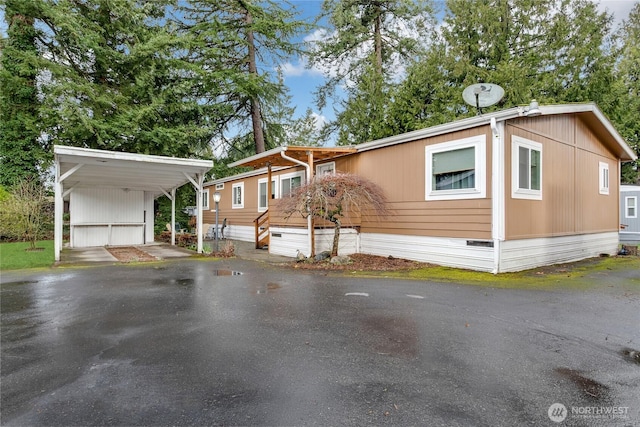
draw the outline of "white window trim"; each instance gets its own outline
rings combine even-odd
[[[316,165],[316,175],[319,176],[325,175],[327,173],[322,173],[323,168],[324,169],[328,169],[328,167],[330,167],[332,171],[330,174],[335,174],[336,172],[335,162],[326,162],[328,163],[324,163]]]
[[[283,180],[296,177],[301,177],[301,185],[305,185],[306,184],[305,175],[305,171],[297,171],[295,172],[278,175],[278,188],[276,198],[281,198],[282,196],[281,186]]]
[[[224,188],[224,183],[219,183],[215,184],[215,190],[223,190]]]
[[[209,208],[209,189],[204,189],[202,193],[202,199],[203,203],[202,210],[208,210]]]
[[[626,196],[625,199],[625,218],[637,218],[638,216],[638,207],[637,196]],[[634,214],[634,215],[629,216],[629,208],[633,206]],[[631,200],[633,200],[633,204],[630,203]]]
[[[426,173],[425,180],[425,200],[449,200],[486,198],[486,134],[476,136],[448,142],[431,145],[425,147]],[[474,147],[475,161],[475,188],[469,189],[441,190],[437,190],[433,189],[433,181],[432,177],[433,163],[433,154],[467,148]]]
[[[268,210],[270,197],[267,194],[267,207],[260,207],[260,183],[267,183],[268,178],[260,178],[258,181],[258,212],[264,212]],[[274,191],[275,197],[277,200],[279,193],[279,181],[277,176],[272,176],[272,184],[274,187]]]
[[[511,148],[512,156],[511,173],[512,177],[511,188],[511,195],[513,199],[542,200],[543,196],[543,167],[543,147],[541,143],[533,141],[514,135],[513,134]],[[540,152],[540,190],[524,189],[519,189],[519,148],[520,146],[530,149],[536,150]]]
[[[599,162],[599,194],[604,195],[609,195],[610,181],[609,164],[605,162]]]
[[[244,208],[244,201],[245,195],[244,186],[244,182],[242,182],[238,183],[232,184],[232,189],[231,193],[232,201],[232,209],[240,209]],[[241,189],[241,203],[236,205],[235,200],[235,188],[237,188],[240,187]]]

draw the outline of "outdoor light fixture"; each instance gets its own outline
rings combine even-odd
[[[215,252],[217,253],[219,250],[219,230],[218,226],[219,216],[219,203],[221,199],[221,193],[216,191],[213,195],[213,199],[215,203]]]

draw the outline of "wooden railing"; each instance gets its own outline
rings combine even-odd
[[[264,247],[269,245],[269,220],[268,209],[255,219],[254,218],[255,233],[255,237],[256,249],[260,249]]]

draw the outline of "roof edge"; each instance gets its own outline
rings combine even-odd
[[[213,160],[195,159],[190,159],[166,156],[152,155],[124,152],[120,152],[87,148],[58,145],[54,145],[54,154],[73,156],[88,156],[100,159],[120,160],[129,161],[141,161],[162,164],[168,164],[204,168],[211,169],[213,166]]]

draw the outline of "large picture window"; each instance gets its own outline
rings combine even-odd
[[[244,207],[244,182],[238,183],[232,185],[232,208],[236,209]]]
[[[485,134],[473,137],[429,146],[425,147],[426,160],[426,200],[444,200],[478,198],[484,198],[486,194],[486,139]]]
[[[516,198],[536,200],[542,200],[542,144],[523,138],[516,136],[512,136],[512,197]]]
[[[268,191],[267,186],[268,178],[263,178],[258,180],[258,211],[262,212],[267,210],[269,204],[267,194]],[[275,199],[277,196],[277,189],[276,180],[273,178],[271,186],[271,199]]]
[[[295,172],[297,173],[288,174],[280,176],[280,197],[284,197],[288,195],[296,188],[301,186],[304,180],[304,172]]]

